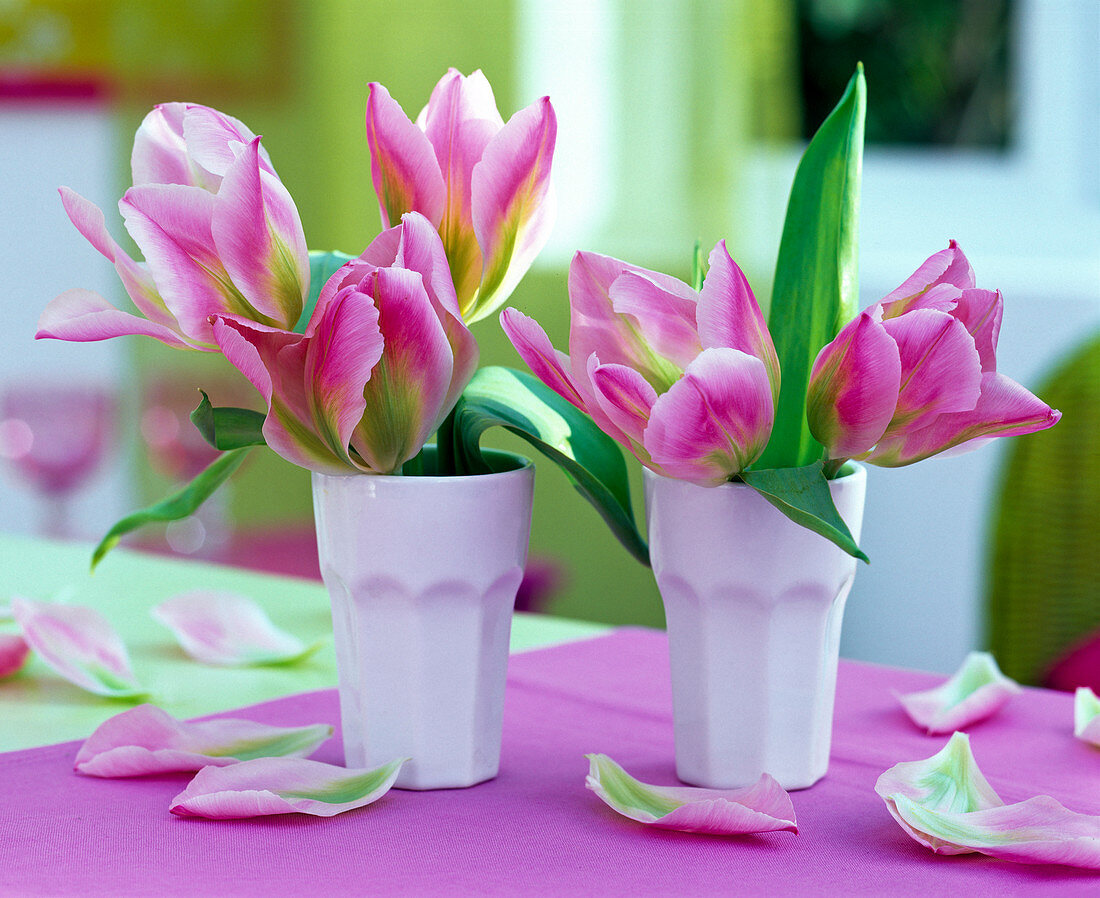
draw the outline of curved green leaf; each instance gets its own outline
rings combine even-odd
[[[91,567],[93,571],[106,554],[117,544],[122,536],[149,523],[180,520],[194,513],[219,486],[233,474],[243,461],[250,448],[246,447],[226,452],[201,472],[184,488],[155,504],[132,513],[118,521],[102,539],[93,552]]]
[[[793,521],[828,539],[850,555],[867,562],[868,558],[859,548],[833,502],[828,483],[823,472],[823,464],[820,460],[804,467],[743,471],[740,476],[742,480]]]
[[[625,548],[643,564],[649,565],[648,546],[634,523],[626,464],[618,444],[600,430],[589,417],[529,374],[496,365],[480,369],[465,389],[439,435],[440,465],[447,463],[458,474],[487,473],[490,468],[481,455],[480,438],[491,427],[500,426],[521,437],[561,467],[576,489],[593,505]],[[447,460],[447,452],[453,452],[453,459]]]
[[[768,321],[782,371],[781,391],[771,438],[758,464],[763,468],[802,467],[823,456],[822,446],[811,436],[806,422],[805,407],[810,371],[818,353],[858,311],[858,218],[866,96],[862,64],[852,78],[842,99],[818,130],[802,157],[792,186],[778,258]]]
[[[190,418],[195,427],[210,445],[222,451],[227,451],[251,446],[266,445],[262,430],[265,419],[263,414],[254,410],[230,407],[212,407],[206,392],[199,390],[203,397],[198,407],[191,413]]]
[[[310,251],[309,255],[310,267],[310,291],[303,307],[302,313],[294,328],[294,332],[300,334],[304,333],[316,306],[321,291],[324,285],[337,270],[354,257],[338,251],[325,252],[319,251]]]

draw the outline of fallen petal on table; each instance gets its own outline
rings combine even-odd
[[[772,777],[765,774],[752,786],[729,790],[654,786],[636,780],[606,754],[589,754],[590,768],[585,784],[616,812],[633,820],[659,828],[711,834],[730,835],[777,831],[797,832],[794,809],[789,796]]]
[[[148,694],[134,679],[125,645],[105,617],[96,610],[89,607],[40,602],[18,597],[12,603],[13,613],[22,630],[24,639],[57,674],[83,689],[99,695],[115,698],[135,698]]]
[[[1100,747],[1100,698],[1088,687],[1079,687],[1075,693],[1074,718],[1074,733],[1076,737],[1095,746]]]
[[[296,637],[276,627],[262,608],[253,599],[232,593],[198,590],[177,595],[156,606],[152,612],[154,618],[170,629],[185,652],[200,662],[220,666],[239,666],[293,663],[315,652],[322,643],[306,644]]]
[[[943,750],[925,761],[903,762],[882,773],[876,784],[876,792],[883,798],[892,816],[913,839],[938,854],[980,853],[996,858],[1029,864],[1060,864],[1100,870],[1100,816],[1081,814],[1068,809],[1049,796],[1044,795],[1005,805],[978,769],[965,734],[955,733]]]
[[[144,704],[121,713],[101,724],[82,746],[75,760],[74,769],[83,774],[101,777],[126,777],[178,771],[196,771],[207,766],[226,766],[253,759],[273,756],[304,757],[311,754],[333,734],[333,727],[323,724],[299,727],[278,727],[241,719],[219,719],[197,722],[181,721],[156,706]]]
[[[958,672],[940,686],[933,689],[897,696],[911,719],[928,733],[933,735],[949,733],[965,728],[996,713],[1006,702],[1021,691],[1019,685],[1001,672],[991,654],[984,652],[970,652]]]
[[[29,655],[29,647],[21,635],[5,633],[0,635],[0,679],[14,675],[23,667]]]
[[[299,758],[261,758],[226,767],[208,767],[201,769],[185,790],[174,798],[169,810],[178,816],[217,819],[233,819],[287,813],[299,813],[327,817],[368,805],[382,797],[392,786],[405,759],[397,760],[374,770],[350,769]]]

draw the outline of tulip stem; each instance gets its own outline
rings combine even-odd
[[[836,478],[848,459],[846,458],[839,458],[837,459],[829,459],[824,462],[823,472],[827,480],[832,480]]]

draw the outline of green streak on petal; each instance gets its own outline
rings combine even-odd
[[[917,778],[916,782],[929,793],[921,802],[922,807],[930,807],[939,811],[961,813],[986,809],[990,806],[985,796],[989,786],[977,766],[966,734],[956,732],[942,750],[926,762],[929,766],[927,772]],[[891,796],[896,801],[905,796]]]
[[[1100,717],[1100,699],[1089,687],[1079,687],[1075,692],[1074,715],[1074,731],[1077,736],[1082,735],[1085,729],[1095,718]]]
[[[231,757],[242,761],[265,757],[292,755],[303,750],[307,747],[330,737],[333,733],[333,727],[326,725],[315,725],[296,729],[292,732],[262,739],[247,740],[198,749],[200,753],[212,757]]]
[[[298,791],[278,790],[275,793],[286,799],[306,799],[332,804],[343,804],[357,800],[384,787],[388,779],[394,776],[407,759],[399,759],[379,768],[357,775],[348,776],[333,780],[328,785],[314,789]]]
[[[684,804],[655,793],[650,787],[632,777],[608,756],[601,754],[589,754],[585,756],[591,761],[590,777],[612,806],[620,812],[641,812],[657,819],[665,816]]]

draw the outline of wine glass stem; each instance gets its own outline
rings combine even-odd
[[[49,538],[63,539],[71,536],[69,502],[63,495],[46,495],[43,499],[42,532]]]

